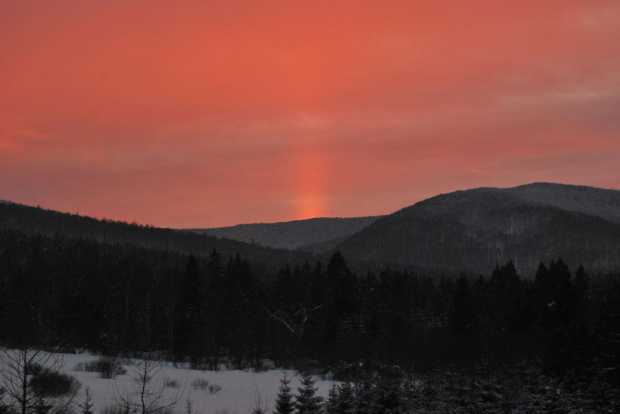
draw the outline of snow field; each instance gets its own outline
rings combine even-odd
[[[191,401],[193,414],[239,414],[250,413],[256,406],[256,400],[260,397],[261,407],[267,406],[267,413],[273,412],[281,378],[285,375],[291,381],[289,385],[296,396],[301,377],[295,371],[285,370],[274,370],[259,372],[234,370],[224,371],[205,371],[176,368],[170,362],[157,362],[152,372],[153,377],[149,385],[156,393],[163,388],[162,404],[172,401],[178,401],[173,408],[176,413],[185,413],[187,399]],[[142,366],[142,361],[134,359],[123,365],[127,372],[112,379],[101,378],[98,372],[75,371],[78,364],[96,360],[100,357],[86,354],[60,354],[63,360],[61,372],[74,376],[82,385],[75,399],[75,410],[79,413],[79,405],[84,402],[87,387],[92,397],[93,411],[98,414],[106,407],[112,407],[119,401],[119,397],[129,395],[135,391],[136,383],[132,378],[136,376],[134,372],[135,368]],[[315,386],[318,390],[316,395],[326,397],[334,382],[317,379]],[[196,380],[205,380],[214,387],[219,386],[222,390],[194,387],[190,384]],[[165,386],[174,381],[178,384],[178,388]]]

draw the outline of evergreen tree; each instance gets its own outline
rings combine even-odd
[[[85,396],[83,404],[79,404],[80,409],[81,409],[80,413],[83,414],[94,414],[93,407],[92,399],[92,395],[90,391],[90,388],[87,387],[85,391]]]
[[[178,308],[175,312],[177,320],[175,326],[175,353],[179,356],[189,356],[193,360],[197,358],[199,354],[201,345],[200,331],[202,315],[201,308],[203,288],[200,275],[199,264],[197,260],[194,256],[189,256],[181,280]]]
[[[317,390],[314,386],[315,382],[309,374],[303,374],[301,381],[301,387],[298,388],[298,394],[296,397],[295,406],[297,414],[319,414],[321,411],[323,398],[315,396]]]
[[[608,380],[616,386],[620,386],[620,275],[613,275],[612,285],[608,287],[605,296],[601,317],[598,350],[598,356]]]
[[[506,265],[496,268],[491,276],[488,287],[489,291],[489,315],[491,318],[491,327],[497,331],[502,332],[510,332],[518,330],[521,325],[521,308],[520,285],[520,279],[515,266],[511,259]]]
[[[346,382],[339,386],[334,385],[330,391],[325,406],[325,410],[326,414],[350,414],[355,412],[355,402],[353,388],[350,382]]]
[[[339,396],[338,389],[337,385],[333,384],[328,394],[328,397],[325,403],[325,414],[334,414],[338,413],[338,404]]]
[[[374,384],[371,381],[371,377],[365,377],[355,385],[355,397],[356,406],[355,412],[361,414],[375,414],[380,412],[380,408],[378,405],[376,391]]]
[[[454,333],[458,334],[465,334],[473,331],[474,327],[475,317],[471,294],[468,280],[466,276],[461,276],[457,281],[453,296],[452,304],[449,316],[449,326]]]
[[[294,408],[293,397],[291,393],[291,389],[289,386],[290,382],[285,375],[283,379],[280,380],[281,385],[280,386],[275,405],[275,414],[291,414],[294,412]]]
[[[575,309],[579,322],[584,323],[588,313],[590,298],[590,277],[581,264],[576,271],[574,281]]]

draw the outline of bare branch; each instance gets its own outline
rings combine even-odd
[[[301,340],[307,323],[311,317],[313,312],[314,312],[322,307],[322,305],[316,306],[308,310],[302,303],[299,303],[299,309],[292,313],[288,313],[282,310],[278,310],[273,312],[265,308],[265,310],[269,315],[272,318],[279,322],[296,337],[298,342]]]
[[[162,379],[153,382],[153,380],[162,368],[158,361],[148,360],[136,361],[130,367],[131,375],[133,383],[130,391],[126,389],[123,394],[117,390],[116,395],[120,405],[126,410],[140,414],[152,414],[176,406],[182,398],[184,393],[184,387],[180,394],[177,391],[172,398],[165,395],[165,387]]]
[[[65,410],[72,405],[79,386],[78,382],[70,377],[66,393],[61,395],[55,392],[51,393],[41,388],[40,381],[38,387],[33,379],[38,376],[59,374],[64,362],[60,355],[40,350],[24,347],[19,349],[3,349],[0,353],[0,363],[2,367],[0,378],[11,410],[17,413],[26,414],[32,411],[43,407],[50,412],[59,412]]]

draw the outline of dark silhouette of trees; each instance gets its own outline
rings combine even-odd
[[[453,299],[449,317],[449,326],[452,331],[459,335],[465,335],[469,333],[473,333],[476,328],[476,319],[474,311],[472,294],[471,293],[468,280],[466,276],[461,276],[457,280],[453,296]]]
[[[315,387],[315,382],[309,374],[303,374],[301,380],[301,386],[297,389],[297,393],[294,404],[296,409],[296,414],[317,414],[321,413],[323,398],[315,395],[317,390]]]
[[[312,370],[324,364],[346,379],[352,366],[367,365],[371,361],[429,372],[446,367],[463,367],[492,369],[522,361],[542,361],[546,374],[575,376],[617,371],[618,299],[618,277],[610,275],[589,276],[585,268],[575,269],[574,275],[561,258],[539,266],[536,275],[519,275],[512,261],[497,266],[490,274],[434,277],[396,269],[355,274],[340,253],[333,254],[325,267],[320,261],[287,264],[274,273],[265,272],[239,255],[226,256],[215,249],[196,255],[61,236],[53,237],[0,230],[0,344],[13,348],[61,349],[85,348],[105,354],[133,356],[142,352],[156,352],[168,359],[189,361],[198,368],[216,369],[224,359],[238,367],[261,367],[265,360],[272,360],[278,365]]]
[[[347,381],[340,385],[333,385],[332,389],[330,389],[328,399],[325,404],[325,409],[328,414],[348,414],[355,411],[356,404],[354,392],[352,384]]]
[[[291,392],[290,384],[290,380],[285,375],[280,381],[280,385],[278,394],[276,399],[275,406],[274,414],[292,414],[295,409],[295,405],[293,400],[293,396]]]
[[[598,357],[601,361],[601,365],[606,376],[614,385],[620,386],[620,274],[615,274],[609,278],[611,279],[603,296],[603,302],[599,326],[597,350]]]
[[[205,296],[205,284],[201,276],[197,259],[191,254],[187,260],[184,272],[181,280],[180,289],[178,296],[177,306],[174,312],[175,317],[174,354],[188,356],[193,360],[197,360],[203,351],[203,341],[202,329],[205,317],[203,307]]]

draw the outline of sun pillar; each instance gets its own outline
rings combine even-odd
[[[299,219],[305,219],[325,216],[325,194],[328,176],[325,159],[325,150],[317,145],[307,145],[298,149],[296,156],[296,165],[298,181],[296,209],[296,217]]]

